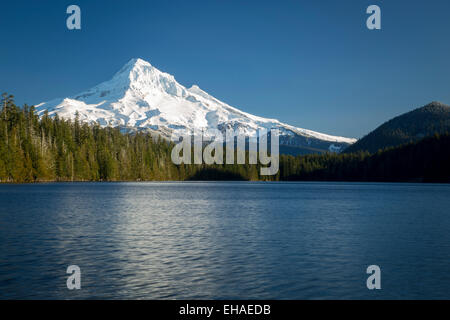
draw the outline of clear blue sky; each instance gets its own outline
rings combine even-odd
[[[261,116],[277,118],[292,125],[337,135],[360,137],[389,118],[434,100],[450,104],[450,0],[412,1],[368,1],[363,0],[327,1],[233,1],[229,0],[187,1],[99,1],[93,0],[7,1],[2,3],[0,25],[0,90],[14,94],[18,103],[34,104],[54,98],[73,95],[108,79],[131,58],[138,57],[145,59],[161,70],[172,74],[184,86],[196,84],[218,98],[245,111]],[[66,27],[66,7],[71,4],[80,5],[82,13],[82,31],[69,31]],[[371,31],[366,28],[366,9],[369,4],[378,4],[382,11],[382,31]]]

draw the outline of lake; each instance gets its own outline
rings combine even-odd
[[[0,184],[0,299],[350,299],[450,299],[450,185],[440,184],[339,183],[192,182],[144,182],[140,183],[84,183]],[[68,265],[78,265],[81,270],[81,290],[67,290]],[[368,265],[378,265],[381,270],[381,290],[367,290]]]

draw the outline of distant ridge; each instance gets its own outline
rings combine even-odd
[[[374,153],[381,149],[392,147],[411,142],[415,142],[436,133],[443,134],[450,132],[450,106],[442,103],[434,101],[426,105],[396,117],[386,122],[355,143],[344,150],[345,153],[361,151],[366,151]]]

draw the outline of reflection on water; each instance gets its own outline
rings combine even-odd
[[[0,185],[0,298],[70,299],[74,298],[219,299],[390,298],[450,298],[450,186],[425,184],[301,183],[187,182],[181,183],[91,183],[19,185]],[[369,291],[366,287],[366,267],[372,264],[380,265],[382,273],[382,290]],[[73,264],[81,266],[81,290],[69,291],[66,287],[66,267]]]

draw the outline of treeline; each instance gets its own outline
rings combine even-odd
[[[0,128],[0,182],[33,182],[56,181],[139,181],[162,180],[185,180],[197,177],[210,178],[254,180],[259,179],[257,165],[208,166],[204,165],[174,165],[170,157],[173,144],[159,138],[155,139],[151,134],[139,132],[135,133],[123,133],[117,128],[103,128],[98,125],[90,125],[79,122],[77,118],[73,121],[50,116],[46,114],[39,118],[32,107],[26,105],[21,108],[16,106],[11,95],[3,94],[1,99]],[[208,177],[202,172],[207,169],[211,170]]]
[[[434,136],[425,138],[418,142],[406,144],[398,147],[387,148],[374,154],[363,152],[344,154],[311,155],[296,157],[282,157],[281,180],[300,181],[346,181],[401,182],[450,182],[450,135],[446,134],[442,135],[436,134]]]
[[[363,152],[344,154],[332,154],[296,156],[280,155],[280,171],[275,176],[260,176],[259,165],[174,165],[170,157],[173,144],[148,133],[123,133],[117,128],[104,128],[79,122],[77,118],[73,121],[50,116],[45,113],[40,119],[36,114],[33,107],[25,106],[20,108],[14,104],[13,97],[3,94],[1,99],[0,128],[0,182],[87,181],[140,181],[163,180],[279,180],[294,181],[298,180],[343,181],[407,181],[450,182],[450,135],[436,135],[419,142],[385,150],[374,154]]]

